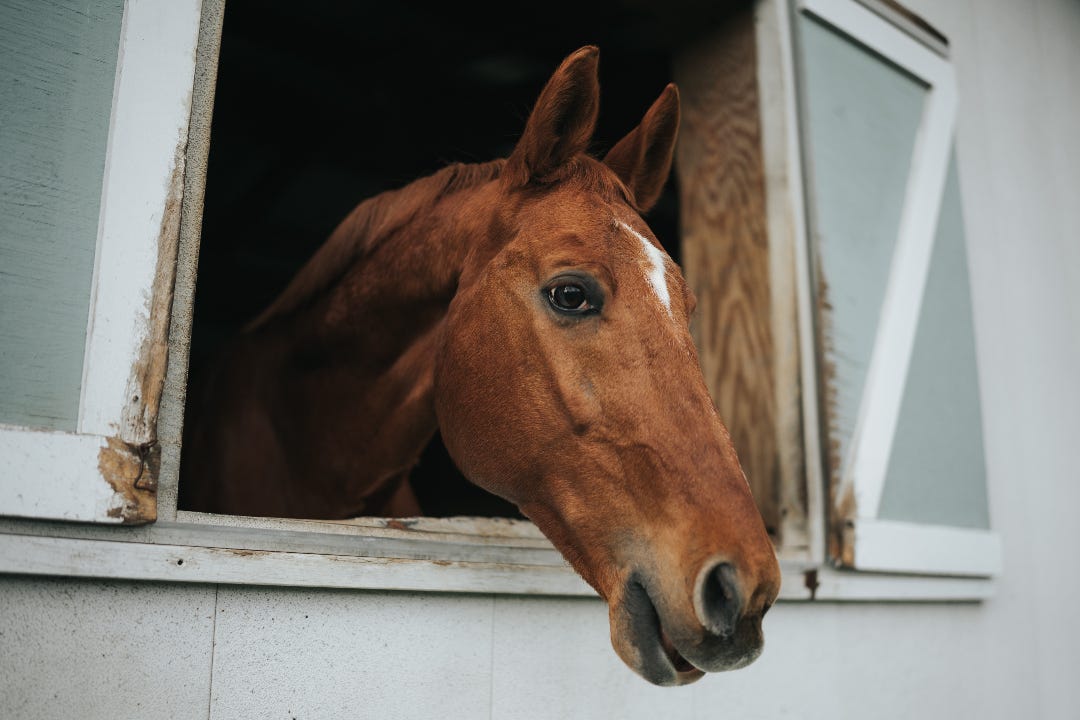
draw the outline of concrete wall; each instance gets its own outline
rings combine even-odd
[[[1080,626],[1075,607],[1080,591],[1076,510],[1080,505],[1080,475],[1073,450],[1080,435],[1080,206],[1080,4],[1070,0],[1018,3],[1007,0],[909,0],[908,5],[950,36],[960,84],[958,152],[971,262],[992,524],[1005,538],[1005,569],[994,598],[979,604],[779,604],[766,619],[768,646],[761,660],[746,670],[710,677],[687,689],[652,689],[623,666],[609,648],[605,607],[597,600],[300,590],[0,577],[0,718],[338,718],[342,717],[537,718],[1073,718],[1080,717]]]

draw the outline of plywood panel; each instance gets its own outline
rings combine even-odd
[[[753,8],[749,5],[732,15],[724,25],[678,54],[674,74],[682,92],[682,123],[676,161],[681,201],[680,216],[684,272],[700,303],[692,330],[698,346],[704,375],[721,416],[729,430],[767,526],[774,535],[779,525],[780,468],[777,444],[769,243],[767,238]]]

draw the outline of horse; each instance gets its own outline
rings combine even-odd
[[[688,326],[696,298],[641,216],[655,204],[669,175],[679,123],[679,89],[669,83],[635,127],[599,160],[588,153],[599,112],[598,48],[588,45],[567,56],[546,82],[509,157],[483,163],[455,164],[358,204],[270,305],[247,326],[191,402],[182,460],[181,507],[209,512],[280,517],[342,518],[360,515],[409,516],[421,512],[407,476],[429,439],[440,431],[451,458],[471,482],[516,504],[608,604],[612,648],[630,668],[655,685],[682,685],[711,672],[742,668],[761,654],[763,616],[778,595],[780,576],[776,555],[725,427],[707,390]]]

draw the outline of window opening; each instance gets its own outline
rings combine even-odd
[[[279,294],[296,272],[360,200],[406,184],[454,162],[481,162],[509,155],[543,83],[566,53],[588,42],[601,47],[600,80],[605,92],[593,149],[600,155],[632,128],[671,77],[671,39],[686,33],[683,20],[615,2],[566,7],[567,14],[546,4],[513,19],[436,3],[364,5],[320,1],[298,16],[287,3],[253,3],[231,0],[225,9],[210,146],[202,234],[191,341],[190,377],[195,384],[227,341]],[[455,467],[436,433],[409,476],[425,516],[521,517],[515,506],[469,483]],[[680,262],[677,186],[673,172],[662,198],[646,219],[675,262]],[[180,510],[201,510],[186,499],[181,483]]]

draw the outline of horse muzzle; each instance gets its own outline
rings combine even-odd
[[[749,607],[735,567],[726,562],[710,562],[700,571],[689,600],[669,597],[650,574],[635,573],[626,581],[619,598],[610,598],[609,609],[612,643],[616,652],[630,668],[653,684],[667,686],[688,684],[701,678],[705,673],[739,669],[748,665],[760,655],[764,642],[761,624],[768,602],[753,608]]]

